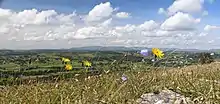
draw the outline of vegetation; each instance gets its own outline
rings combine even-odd
[[[199,56],[199,63],[204,64],[208,64],[214,61],[213,57],[210,57],[212,56],[208,53],[200,53]]]
[[[13,103],[29,103],[33,104],[50,103],[74,103],[78,104],[103,103],[107,104],[116,103],[127,103],[134,104],[141,95],[147,92],[157,92],[163,89],[170,89],[189,97],[197,104],[210,103],[220,103],[220,88],[219,83],[220,73],[219,69],[220,67],[220,63],[213,61],[218,60],[218,53],[213,56],[208,53],[165,52],[165,56],[163,59],[152,61],[155,57],[152,55],[145,57],[135,52],[66,52],[53,52],[40,50],[40,51],[19,52],[13,51],[1,52],[0,61],[0,76],[1,74],[0,83],[0,103],[4,104]],[[70,64],[73,66],[73,70],[65,70],[61,58],[63,57],[67,58],[71,60]],[[92,62],[92,67],[86,67],[82,65],[83,60],[88,60]],[[126,80],[121,79],[125,74]]]

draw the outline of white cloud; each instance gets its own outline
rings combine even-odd
[[[112,21],[112,18],[111,18],[107,20],[102,23],[101,26],[107,27],[111,25]]]
[[[96,21],[103,20],[101,19],[107,18],[111,16],[114,10],[114,7],[113,9],[110,3],[111,2],[105,2],[107,3],[101,3],[98,5],[97,5],[91,10],[86,18],[87,21]]]
[[[159,24],[152,20],[148,21],[145,21],[143,24],[139,25],[139,29],[140,27],[143,31],[144,30],[150,31],[158,28],[159,26]]]
[[[218,26],[206,25],[204,29],[206,31],[216,30],[220,30],[220,26]]]
[[[158,14],[166,14],[166,10],[163,8],[159,8],[158,10]]]
[[[195,29],[196,25],[200,22],[200,19],[196,19],[194,18],[190,15],[185,13],[179,12],[174,15],[170,17],[166,20],[164,22],[161,26],[162,29],[167,30],[175,31],[176,30],[191,30]]]
[[[133,33],[137,32],[136,29],[137,27],[134,25],[128,24],[124,26],[117,26],[112,30],[111,31],[112,34],[119,37],[124,36],[128,37],[128,36],[133,34]]]
[[[1,33],[6,34],[10,41],[11,37],[13,37],[13,40],[37,40],[35,41],[44,40],[55,40],[60,39],[58,40],[67,39],[72,39],[77,38],[79,37],[78,33],[75,37],[75,33],[81,26],[81,24],[76,24],[75,21],[78,18],[74,12],[71,14],[59,14],[55,11],[54,10],[40,11],[35,10],[37,9],[26,10],[18,12],[13,12],[9,10],[0,9],[3,13],[0,16],[0,20],[2,24],[0,26]]]
[[[7,17],[11,15],[12,15],[12,11],[8,9],[4,9],[0,8],[0,14],[1,12],[0,17]]]
[[[51,23],[55,18],[52,17],[57,15],[57,13],[53,10],[51,10],[39,12],[35,9],[31,9],[33,10],[25,10],[16,14],[15,14],[10,17],[10,21],[17,24],[39,24],[37,25],[42,24],[44,24]]]
[[[200,32],[199,37],[203,37],[208,35],[208,33],[201,33]]]
[[[42,12],[37,11],[36,9],[26,10],[19,12],[13,12],[10,10],[8,10],[0,9],[1,14],[0,15],[1,20],[4,22],[6,21],[11,23],[12,24],[32,25],[38,25],[47,24],[56,23],[58,24],[63,23],[61,24],[72,22],[70,23],[74,22],[72,20],[76,15],[75,13],[67,15],[62,14],[58,15],[58,13],[56,11],[52,10],[40,11]]]
[[[200,12],[203,8],[203,6],[204,0],[175,0],[173,3],[168,9],[169,14],[175,14],[177,12],[186,12],[191,13]]]
[[[116,14],[116,17],[121,18],[127,18],[131,17],[130,14],[131,13],[124,12],[120,12]]]
[[[77,30],[76,35],[79,36],[84,36],[88,38],[105,38],[110,37],[113,35],[109,33],[109,29],[108,28],[100,27],[83,27],[85,28],[81,28]]]

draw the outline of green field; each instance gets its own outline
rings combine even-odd
[[[219,84],[201,81],[199,79],[214,80],[219,80],[219,69],[220,64],[216,62],[205,65],[200,65],[200,57],[198,57],[198,53],[185,53],[177,52],[173,53],[165,52],[166,56],[162,59],[152,62],[153,56],[144,57],[134,52],[19,52],[13,51],[6,54],[1,54],[0,59],[0,72],[1,76],[0,81],[0,91],[2,92],[0,95],[0,101],[2,104],[15,103],[29,103],[33,104],[46,103],[75,103],[79,104],[92,103],[129,103],[134,104],[136,99],[137,99],[143,94],[147,92],[152,92],[159,91],[163,89],[171,89],[191,98],[193,100],[200,102],[211,102],[215,103],[220,101],[218,97],[220,93]],[[69,58],[74,69],[70,71],[65,70],[61,60],[62,57]],[[92,62],[92,67],[90,68],[81,66],[80,60],[88,60]],[[124,82],[121,79],[123,74],[127,76],[128,80]],[[218,60],[218,55],[212,56],[214,60]],[[202,97],[204,100],[197,100]]]

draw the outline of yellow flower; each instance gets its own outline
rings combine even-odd
[[[70,59],[66,58],[62,58],[62,61],[65,62],[70,62]]]
[[[71,64],[66,64],[65,67],[66,70],[72,70],[73,68]]]
[[[156,54],[156,57],[162,58],[164,55],[163,51],[159,50],[161,49],[156,48],[152,48],[152,51],[155,56]]]
[[[87,61],[83,61],[83,65],[89,67],[91,67],[91,62],[90,62],[86,60]]]

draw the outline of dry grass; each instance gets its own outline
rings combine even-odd
[[[202,104],[206,103],[211,104],[215,103],[218,104],[220,103],[220,83],[217,82],[220,81],[220,73],[219,69],[220,67],[220,63],[214,63],[206,65],[195,65],[180,69],[162,69],[147,71],[131,72],[133,71],[123,72],[129,79],[125,82],[121,82],[121,77],[122,73],[111,72],[107,74],[103,74],[99,76],[93,76],[83,79],[78,79],[74,78],[67,80],[59,81],[55,83],[36,83],[27,85],[11,86],[6,87],[0,90],[0,103],[3,104],[17,103],[26,104],[47,104],[51,103],[72,104],[96,104],[100,103],[111,104],[134,104],[139,97],[143,94],[149,92],[157,92],[163,89],[171,89],[182,94],[191,98],[197,104],[201,103]]]

